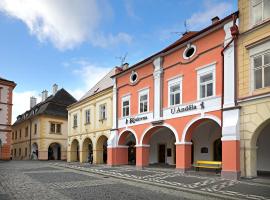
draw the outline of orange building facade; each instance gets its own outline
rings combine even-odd
[[[12,81],[7,80],[0,77],[0,160],[9,160],[11,156],[11,130],[12,110],[12,105],[13,89],[15,88],[16,84]]]
[[[113,108],[114,118],[113,127],[108,143],[108,164],[112,166],[117,165],[136,164],[137,167],[144,167],[150,165],[171,165],[182,171],[188,171],[197,160],[222,161],[222,177],[237,179],[240,173],[239,158],[239,111],[235,103],[235,81],[234,30],[237,30],[236,20],[237,12],[221,20],[216,17],[212,19],[212,25],[198,32],[187,32],[177,41],[161,51],[130,67],[123,65],[113,77],[114,84],[113,93]]]

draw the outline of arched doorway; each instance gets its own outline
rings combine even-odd
[[[72,162],[78,162],[79,160],[79,144],[78,140],[74,139],[71,144],[70,160]]]
[[[49,145],[48,150],[48,160],[61,160],[61,148],[60,144],[56,143],[53,143]]]
[[[153,164],[151,165],[157,164],[163,166],[161,165],[166,165],[175,166],[176,162],[176,147],[175,149],[176,138],[175,133],[169,127],[163,126],[155,126],[147,131],[144,135],[142,140],[142,144],[145,145],[150,145],[149,148],[149,164]]]
[[[97,164],[106,164],[107,162],[107,144],[108,138],[105,136],[103,135],[99,137],[97,141],[96,152],[96,160]]]
[[[33,143],[31,149],[32,147],[31,158],[33,160],[38,160],[38,147],[37,143]]]
[[[195,122],[191,125],[187,131],[186,140],[186,142],[192,142],[191,151],[191,164],[195,164],[197,160],[216,161],[221,161],[222,159],[222,141],[221,143],[222,131],[220,125],[215,121],[211,119],[201,119]]]
[[[90,138],[86,138],[83,142],[82,151],[82,162],[88,162],[93,163],[93,144]]]
[[[269,154],[270,150],[270,120],[269,120],[263,124],[262,127],[259,128],[258,136],[256,143],[257,151],[256,155],[258,159],[253,161],[256,162],[257,168],[257,175],[264,175],[270,176],[270,158]]]
[[[121,133],[119,138],[118,145],[126,147],[124,151],[125,151],[124,154],[126,156],[126,160],[125,164],[134,165],[136,165],[136,148],[137,140],[135,134],[132,132],[127,130],[122,133]]]

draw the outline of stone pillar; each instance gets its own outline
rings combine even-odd
[[[107,153],[108,157],[107,165],[111,166],[122,165],[127,165],[128,163],[128,146],[123,145],[123,146],[112,147],[108,147],[107,149]]]
[[[239,126],[239,122],[240,110],[237,108],[233,109],[223,111],[223,117],[222,138],[222,171],[221,173],[222,177],[232,179],[239,179],[240,175],[240,139]]]
[[[191,147],[192,143],[187,142],[185,143],[176,143],[176,169],[180,170],[184,172],[191,168]]]
[[[245,167],[246,169],[245,168],[246,177],[251,178],[257,177],[257,147],[246,147],[245,150]]]
[[[153,61],[154,69],[154,74],[153,72],[154,80],[154,117],[154,121],[159,121],[163,114],[162,113],[162,76],[163,72],[162,61],[163,61],[162,57],[158,57]]]
[[[139,145],[137,146],[136,147],[136,167],[141,168],[149,165],[149,155],[150,145]]]

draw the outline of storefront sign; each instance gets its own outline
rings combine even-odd
[[[199,105],[201,109],[204,109],[204,102],[202,102],[198,105],[193,104],[182,107],[179,106],[179,107],[172,108],[171,110],[171,114],[175,114],[188,111],[195,110],[198,108]]]
[[[138,117],[126,119],[126,124],[135,124],[135,123],[143,120],[147,120],[148,119],[147,116],[142,116],[144,117]]]

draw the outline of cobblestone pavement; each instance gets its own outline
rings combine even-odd
[[[90,167],[86,165],[84,167],[76,164],[68,165],[64,162],[32,161],[17,161],[1,162],[0,160],[0,200],[11,200],[15,199],[22,200],[29,200],[33,199],[42,200],[55,200],[59,199],[63,200],[78,199],[118,200],[153,199],[157,200],[190,199],[209,199],[209,200],[223,198],[220,196],[215,196],[207,194],[198,194],[190,192],[177,190],[174,188],[162,187],[151,184],[138,182],[133,180],[140,176],[142,180],[146,177],[154,179],[159,177],[157,175],[158,171],[139,171],[129,168],[110,168],[103,166]],[[120,171],[129,176],[129,180],[126,180],[112,177],[112,176],[108,174],[121,172]],[[169,182],[170,178],[174,178],[176,177],[167,176]],[[165,181],[165,179],[160,178],[160,182]]]
[[[77,169],[77,170],[100,174],[138,182],[150,183],[156,185],[179,189],[183,191],[188,191],[192,193],[212,194],[224,196],[227,198],[248,199],[257,200],[263,200],[270,199],[270,177],[259,178],[253,179],[242,179],[238,181],[234,180],[229,180],[221,178],[219,174],[202,172],[197,172],[191,171],[187,173],[182,173],[174,169],[166,168],[158,168],[150,167],[142,169],[138,169],[134,166],[127,166],[109,167],[105,165],[92,165],[88,163],[81,164],[79,163],[70,163],[61,162],[57,163],[53,163],[51,164],[67,168]]]

